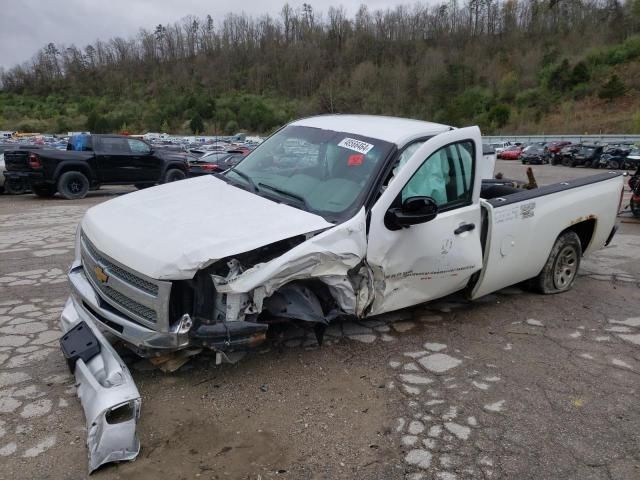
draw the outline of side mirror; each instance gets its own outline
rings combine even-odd
[[[388,210],[385,215],[385,225],[391,230],[398,230],[402,228],[407,228],[413,225],[425,223],[435,219],[438,213],[438,207],[433,198],[426,196],[417,196],[408,198],[404,201],[401,208],[393,207]]]

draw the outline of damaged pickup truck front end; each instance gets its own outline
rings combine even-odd
[[[365,261],[366,243],[366,218],[364,208],[342,223],[330,223],[320,216],[264,198],[210,176],[141,191],[92,208],[83,219],[76,236],[76,256],[68,275],[72,292],[61,318],[62,331],[74,337],[74,327],[86,323],[101,348],[93,358],[75,361],[75,376],[89,431],[87,442],[91,471],[105,463],[136,458],[139,447],[135,427],[140,411],[140,397],[125,364],[110,343],[120,343],[144,357],[194,348],[206,348],[222,354],[254,347],[265,341],[269,325],[293,319],[313,323],[320,340],[325,326],[339,315],[361,316],[373,299],[373,277]],[[185,209],[176,198],[205,205],[219,198],[226,198],[230,204],[225,213],[229,218],[244,218],[243,222],[225,222],[221,215],[207,214],[196,222],[184,216],[173,217],[177,223],[173,232],[166,232],[163,220],[155,218],[157,206]],[[127,232],[127,242],[120,237],[123,227]],[[126,416],[112,414],[126,411]]]

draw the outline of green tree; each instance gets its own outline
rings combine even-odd
[[[489,121],[496,125],[497,128],[501,128],[507,124],[510,117],[511,111],[508,105],[504,104],[499,104],[492,107],[489,111],[488,115]]]
[[[587,65],[584,61],[580,61],[573,67],[570,78],[570,82],[572,86],[578,85],[579,84],[588,82],[590,79],[590,73],[589,69]]]
[[[235,120],[231,120],[226,123],[226,124],[224,129],[226,134],[236,134],[239,128],[238,124]]]
[[[614,74],[609,79],[606,83],[602,85],[602,86],[598,92],[598,97],[610,101],[623,95],[624,95],[626,91],[626,87],[624,83],[618,76]]]
[[[189,124],[189,126],[191,130],[194,134],[197,134],[204,131],[204,123],[202,117],[198,114],[196,114],[191,120]]]

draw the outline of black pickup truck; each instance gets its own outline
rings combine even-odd
[[[188,162],[185,154],[155,150],[143,140],[117,135],[78,135],[70,138],[66,150],[44,149],[29,149],[5,151],[5,176],[8,181],[27,180],[33,193],[41,197],[53,197],[57,191],[65,199],[77,199],[85,197],[89,189],[96,188],[102,185],[134,185],[138,188],[143,188],[157,184],[170,182],[186,178],[188,171]]]

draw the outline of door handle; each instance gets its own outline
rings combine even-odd
[[[475,228],[475,224],[471,223],[467,223],[460,226],[456,229],[455,229],[453,234],[458,235],[465,232],[474,230]]]

